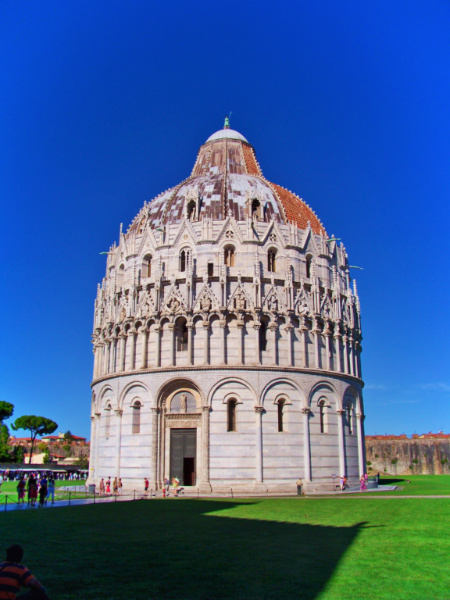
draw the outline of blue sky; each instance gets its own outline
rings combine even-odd
[[[450,68],[450,6],[449,2],[315,0],[311,2],[173,2],[74,0],[3,0],[0,4],[0,82],[0,193],[3,225],[0,268],[2,328],[0,398],[15,404],[15,415],[40,414],[58,421],[59,429],[88,437],[92,367],[91,336],[96,285],[104,275],[106,257],[98,255],[117,240],[121,221],[126,228],[145,201],[183,180],[192,170],[198,148],[223,122],[224,115],[232,110],[231,124],[252,143],[266,178],[298,193],[316,212],[329,232],[343,239],[352,264],[365,268],[355,272],[362,305],[366,423],[366,433],[404,433],[450,430],[449,320]]]

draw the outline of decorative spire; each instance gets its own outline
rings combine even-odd
[[[230,124],[228,114],[225,118],[224,125],[224,129],[228,129],[230,128]]]

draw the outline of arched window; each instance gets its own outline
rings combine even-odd
[[[266,351],[267,349],[267,324],[265,321],[261,321],[261,325],[259,330],[259,334],[260,350],[262,351]]]
[[[149,278],[151,275],[152,259],[152,255],[148,254],[144,257],[142,271],[142,276],[145,278]]]
[[[227,406],[227,431],[232,432],[236,431],[236,407],[237,403],[236,399],[233,398],[228,401]]]
[[[352,407],[349,403],[346,407],[347,424],[348,428],[348,434],[351,435],[352,435],[353,431],[352,422]]]
[[[187,206],[187,217],[189,221],[191,221],[195,220],[196,214],[196,204],[194,200],[190,200]]]
[[[180,254],[180,269],[179,269],[181,272],[185,272],[189,263],[190,257],[190,251],[187,249],[183,249]]]
[[[306,258],[306,277],[309,279],[311,276],[311,270],[312,256],[310,255],[309,254]]]
[[[117,283],[118,287],[123,287],[124,283],[124,274],[125,268],[123,264],[121,265],[120,265],[117,276]]]
[[[319,408],[320,429],[320,433],[325,433],[325,417],[324,413],[325,405],[325,400],[323,399],[321,400],[320,400],[318,404]]]
[[[233,267],[235,264],[235,250],[233,246],[226,246],[224,250],[224,261],[226,266],[229,267]]]
[[[276,250],[274,249],[269,249],[268,254],[268,271],[271,272],[275,272],[276,270]]]
[[[284,425],[283,421],[284,411],[285,401],[284,399],[280,399],[277,404],[278,412],[278,432],[283,432],[284,430]]]
[[[141,404],[139,401],[135,401],[132,407],[132,434],[138,434],[140,433],[141,411]]]
[[[213,262],[208,262],[208,276],[212,277],[214,274],[214,266]]]
[[[188,332],[187,323],[184,319],[178,324],[176,332],[177,346],[177,351],[183,351],[187,350],[188,346]]]
[[[261,218],[261,205],[258,199],[257,200],[256,198],[252,200],[251,208],[252,218],[255,220],[260,220]]]
[[[109,437],[110,436],[111,418],[111,406],[112,405],[108,404],[105,409],[105,437]]]

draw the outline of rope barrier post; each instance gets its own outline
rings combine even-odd
[[[6,495],[5,498],[5,513],[7,510],[7,505],[8,495]]]
[[[70,489],[68,493],[69,497],[69,505],[70,507],[71,497],[71,492]]]
[[[133,490],[134,494],[134,500],[136,500],[135,491],[136,490]]]

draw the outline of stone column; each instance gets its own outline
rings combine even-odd
[[[94,468],[95,476],[98,477],[98,454],[100,433],[101,417],[101,413],[96,413],[95,416],[95,428],[96,432],[95,439],[95,461]]]
[[[158,408],[153,407],[151,408],[152,420],[152,433],[151,456],[151,484],[154,490],[156,490],[158,486],[158,471],[157,467],[158,451],[158,415],[159,411]]]
[[[176,362],[175,330],[175,324],[173,323],[169,323],[168,328],[170,332],[170,360],[169,365],[171,366],[175,366]]]
[[[226,354],[226,320],[220,320],[219,325],[220,323],[221,333],[221,342],[222,340],[221,346],[222,358],[221,363],[225,365],[226,363],[227,365]]]
[[[364,453],[364,443],[363,426],[363,422],[366,416],[361,413],[357,413],[356,418],[357,416],[357,433],[358,453],[359,473],[360,477],[365,474]]]
[[[124,371],[125,369],[126,347],[126,334],[122,333],[119,337],[120,341],[119,362],[119,371]]]
[[[306,335],[307,327],[304,321],[304,318],[302,318],[302,323],[299,329],[301,342],[302,360],[302,365],[304,368],[308,367],[308,347]]]
[[[242,365],[243,363],[243,351],[244,325],[244,321],[240,320],[237,320],[238,340],[238,349],[237,347],[238,353],[238,364]]]
[[[354,344],[353,337],[351,334],[349,340],[350,360],[350,373],[351,375],[355,375],[355,365],[354,348]]]
[[[335,350],[336,360],[337,360],[335,368],[338,372],[342,372],[341,348],[341,344],[340,341],[341,335],[339,331],[338,326],[336,325],[334,337],[335,343]]]
[[[116,478],[120,478],[121,448],[121,438],[122,422],[122,418],[123,410],[117,409],[115,412],[117,416],[117,437],[116,460]]]
[[[285,330],[287,333],[288,355],[288,366],[294,366],[293,345],[292,337],[292,333],[294,328],[291,324],[289,324],[285,326]]]
[[[160,325],[156,325],[154,331],[155,331],[156,341],[156,367],[160,367],[161,365],[161,327]]]
[[[324,333],[325,337],[326,355],[326,368],[327,370],[331,370],[330,346],[330,334],[331,336],[329,329],[327,329]]]
[[[194,325],[192,321],[191,321],[186,324],[186,325],[188,332],[188,365],[193,365],[193,331]]]
[[[130,356],[129,367],[130,370],[135,370],[136,360],[136,339],[135,332],[130,330],[128,334],[128,341],[127,343],[129,347],[129,352]]]
[[[97,477],[96,476],[95,466],[96,464],[96,457],[95,453],[96,445],[96,419],[95,415],[91,417],[91,438],[90,436],[91,443],[90,447],[89,468],[89,481],[93,481],[91,482],[94,483],[93,478]]]
[[[272,333],[272,361],[274,365],[278,365],[277,356],[277,335],[278,325],[275,323],[270,323],[269,328]]]
[[[349,373],[348,362],[348,346],[347,341],[348,343],[348,338],[346,334],[342,337],[343,344],[344,362],[344,368],[343,372],[347,374]]]
[[[361,359],[360,355],[362,350],[360,342],[356,342],[355,347],[356,345],[355,356],[355,362],[356,370],[355,375],[359,378],[361,378]]]
[[[263,447],[262,424],[262,415],[265,409],[261,406],[255,406],[256,420],[256,484],[259,484],[263,482]]]
[[[256,365],[261,365],[261,360],[260,339],[260,335],[259,330],[260,332],[261,323],[257,322],[258,323],[254,323],[253,327],[255,331],[255,361]]]
[[[345,413],[345,410],[337,410],[338,420],[338,428],[339,450],[339,467],[340,471],[339,476],[346,476],[345,461],[345,455],[344,432],[344,423],[343,421]]]
[[[304,422],[303,420],[304,430],[303,434],[304,440],[304,477],[306,482],[311,482],[311,462],[310,439],[310,433],[309,422],[310,408],[302,408],[302,412],[304,416]]]
[[[315,366],[316,370],[321,368],[320,360],[320,356],[319,337],[321,332],[316,319],[314,321],[314,325],[312,331],[314,338],[315,361]]]
[[[111,345],[111,341],[112,340],[108,339],[106,345],[105,360],[104,373],[107,374],[110,372],[110,363]]]
[[[205,492],[211,492],[210,477],[210,410],[210,406],[202,406],[202,465],[201,476],[200,491]]]
[[[210,343],[209,335],[209,331],[210,325],[209,321],[203,321],[204,337],[204,357],[203,364],[205,365],[209,365],[209,354],[210,356],[209,347],[209,341]]]
[[[139,329],[141,336],[141,360],[140,369],[146,369],[147,367],[148,334],[147,328],[144,326]]]

